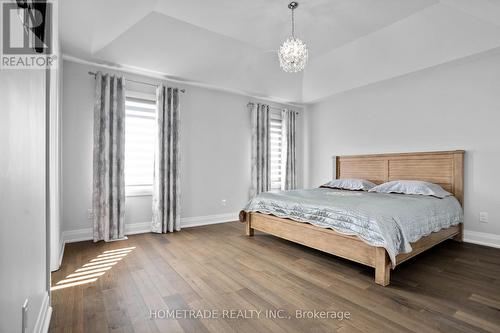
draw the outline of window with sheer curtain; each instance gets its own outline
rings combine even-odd
[[[125,107],[126,118],[125,121],[125,175],[126,195],[130,196],[139,195],[151,195],[153,182],[154,154],[156,119],[156,99],[154,95],[139,94],[127,92]]]
[[[270,115],[270,147],[270,179],[270,190],[280,190],[282,182],[282,141],[282,115],[281,110],[271,110]]]

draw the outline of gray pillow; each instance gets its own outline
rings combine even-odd
[[[373,188],[369,190],[369,192],[388,193],[395,193],[410,194],[432,196],[439,198],[443,198],[453,195],[446,191],[440,186],[436,184],[423,181],[403,180],[397,180],[384,183]]]
[[[326,188],[343,189],[348,190],[360,190],[367,191],[376,186],[377,185],[367,180],[361,179],[337,179],[329,182],[321,186],[321,187]]]

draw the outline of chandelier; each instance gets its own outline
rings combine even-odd
[[[291,36],[285,40],[279,49],[279,59],[281,68],[286,72],[299,72],[304,69],[308,59],[308,50],[306,44],[301,40],[295,37],[294,16],[294,11],[298,6],[298,2],[292,2],[287,6],[291,11],[291,21],[292,25]]]

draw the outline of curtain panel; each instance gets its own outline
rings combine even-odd
[[[286,109],[282,111],[282,179],[281,190],[291,190],[296,189],[297,185],[296,166],[296,111]]]
[[[270,143],[269,129],[270,125],[270,109],[269,105],[261,104],[251,104],[252,134],[252,138],[251,175],[252,179],[251,184],[251,198],[260,193],[268,191],[270,188],[270,159],[269,157],[270,151],[269,147]]]
[[[179,166],[180,160],[180,141],[179,128],[180,124],[179,103],[179,91],[175,88],[168,88],[162,85],[157,90],[157,130],[155,150],[154,176],[153,191],[153,208],[152,231],[158,233],[166,233],[180,230],[180,170]]]
[[[94,242],[101,240],[108,241],[124,238],[125,191],[124,172],[125,119],[125,81],[123,77],[112,76],[98,72],[96,78],[94,113],[93,146],[93,238]]]

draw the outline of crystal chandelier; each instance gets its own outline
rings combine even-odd
[[[279,59],[281,68],[286,72],[299,72],[304,69],[308,59],[308,51],[307,47],[305,43],[299,39],[295,37],[294,16],[294,11],[298,6],[298,2],[292,2],[287,6],[292,12],[292,33],[290,37],[286,39],[279,49]]]

